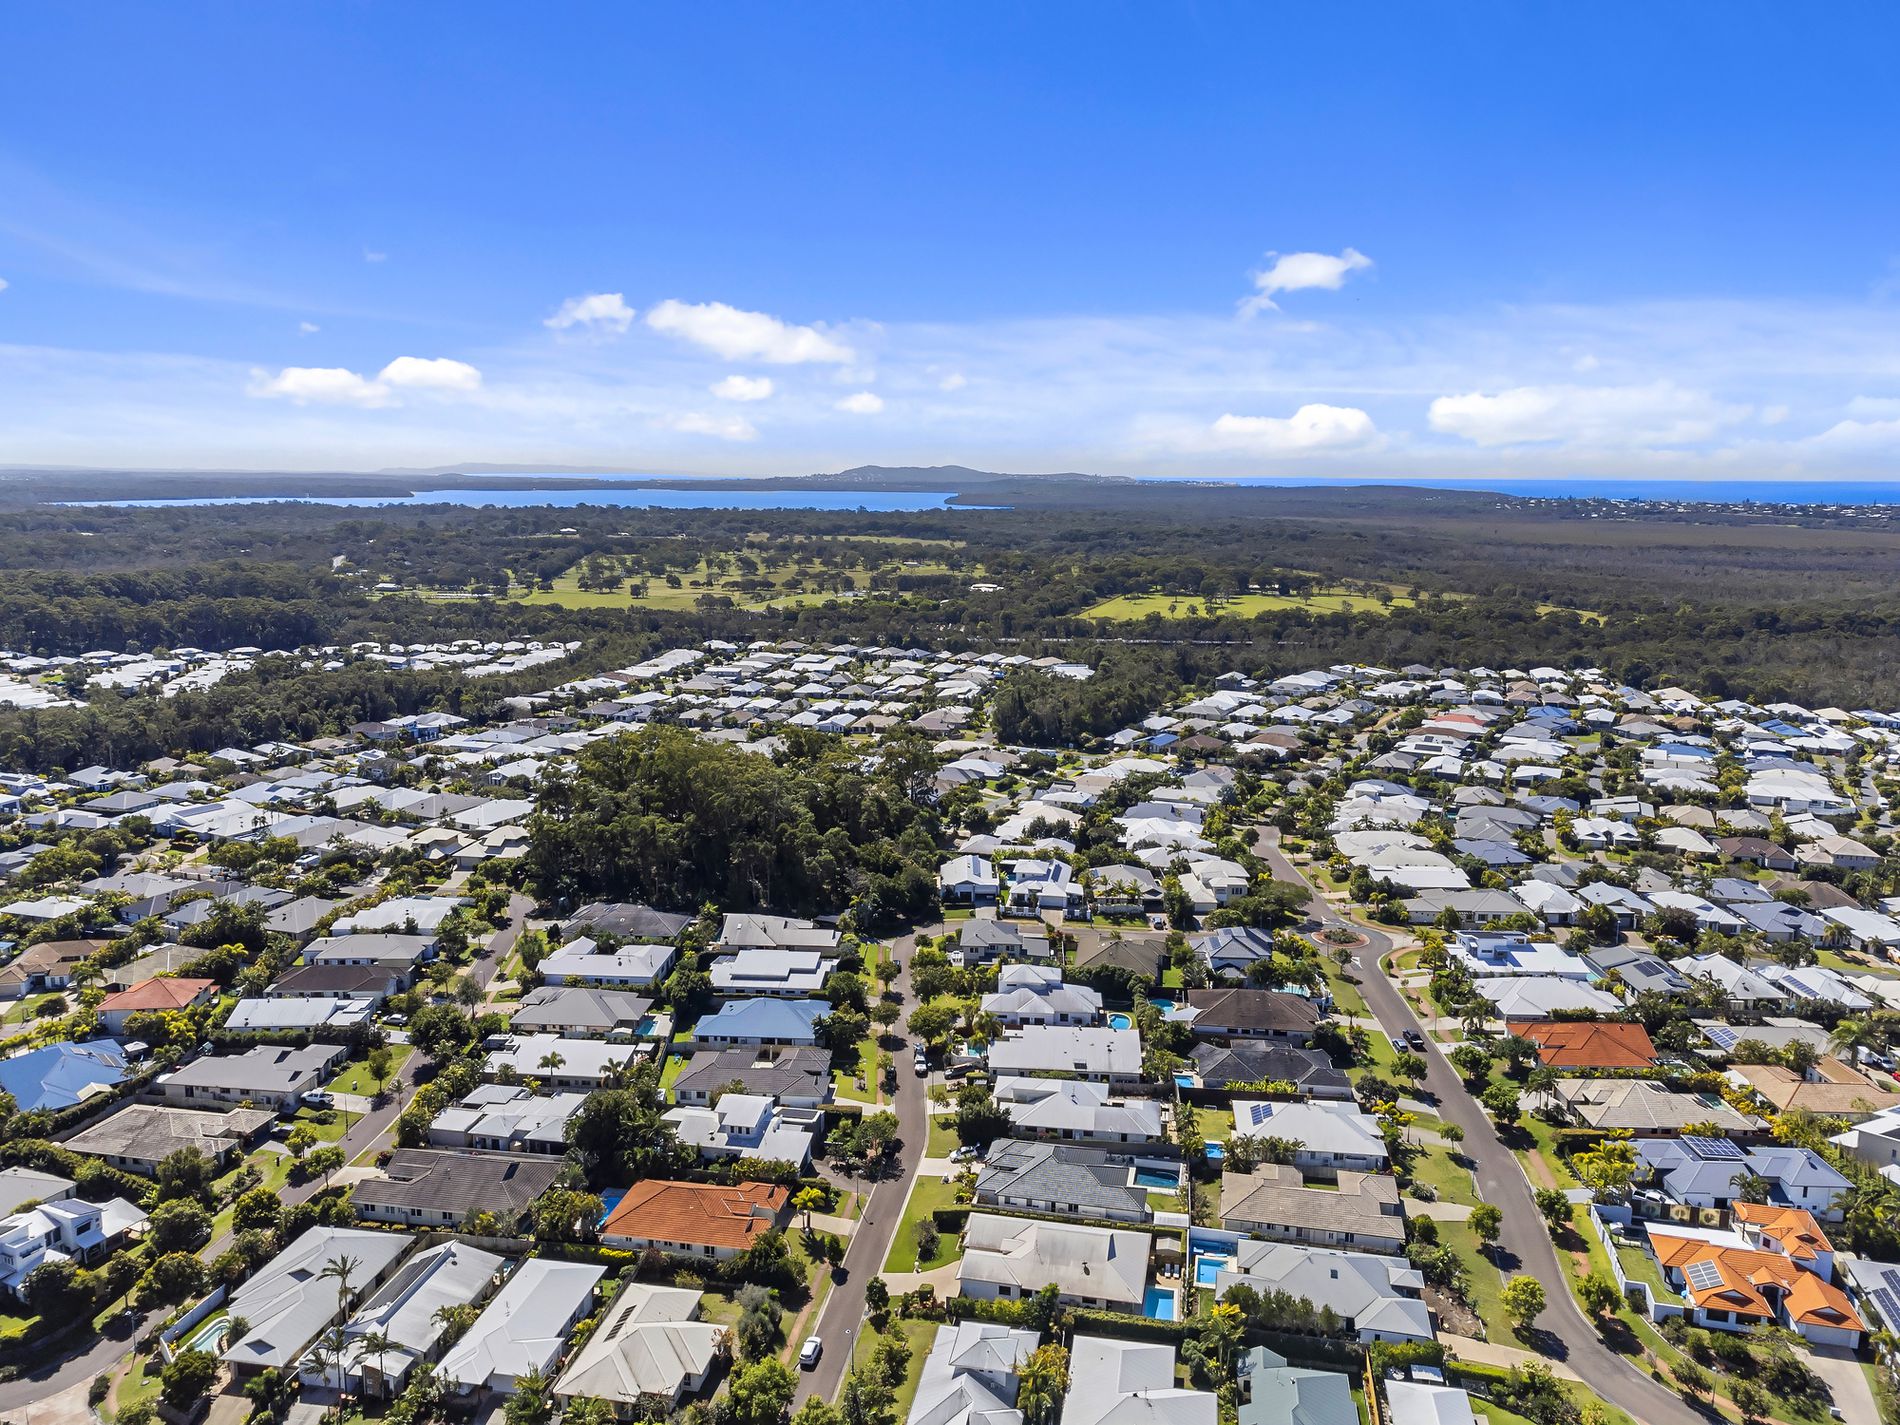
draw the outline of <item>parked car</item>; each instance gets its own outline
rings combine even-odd
[[[301,1102],[307,1107],[315,1109],[327,1109],[334,1106],[334,1097],[328,1090],[312,1090],[301,1094]]]
[[[1415,1029],[1405,1030],[1403,1036],[1406,1046],[1416,1052],[1422,1053],[1427,1047],[1426,1041],[1421,1032]]]
[[[815,1334],[806,1339],[800,1351],[799,1360],[801,1368],[809,1370],[817,1364],[822,1354],[823,1345],[820,1337]]]

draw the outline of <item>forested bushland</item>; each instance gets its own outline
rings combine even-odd
[[[1024,674],[1012,679],[997,708],[1007,738],[1054,746],[1105,733],[1225,670],[1269,676],[1342,661],[1458,668],[1593,664],[1637,686],[1676,682],[1709,695],[1900,707],[1900,594],[1891,575],[1900,540],[1887,521],[1583,518],[1565,504],[1426,492],[1161,492],[1146,486],[1091,495],[1131,506],[879,514],[845,512],[422,507],[370,512],[311,506],[0,510],[0,646],[50,655],[91,651],[507,638],[580,640],[576,657],[517,677],[469,681],[455,673],[295,670],[277,662],[177,699],[87,692],[88,709],[0,713],[0,759],[43,770],[341,731],[356,721],[436,708],[486,713],[501,699],[714,637],[1049,654],[1101,667],[1086,685]],[[763,560],[795,556],[834,570],[921,557],[958,572],[897,579],[899,588],[830,605],[748,612],[711,597],[689,612],[519,604],[505,599],[417,597],[550,578],[599,553],[649,570],[680,569],[740,549]],[[1201,592],[1261,587],[1290,591],[1337,579],[1380,582],[1422,594],[1419,606],[1350,614],[1289,608],[1241,618]],[[1105,597],[1154,589],[1180,593],[1196,616],[1111,623],[1080,616]],[[1602,621],[1537,610],[1551,602],[1602,614]],[[409,592],[373,597],[379,580]]]
[[[582,750],[576,768],[545,779],[529,829],[528,875],[544,896],[576,902],[587,899],[631,900],[689,912],[711,901],[733,911],[766,907],[795,914],[838,912],[855,905],[857,927],[873,932],[920,917],[935,906],[938,819],[922,790],[927,761],[914,749],[890,748],[875,770],[864,769],[862,750],[837,737],[791,730],[778,758],[702,739],[682,728],[660,727],[603,739]]]

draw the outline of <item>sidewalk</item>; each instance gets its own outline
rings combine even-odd
[[[1477,1363],[1505,1367],[1538,1364],[1546,1365],[1558,1378],[1581,1382],[1583,1378],[1568,1366],[1536,1352],[1441,1331],[1438,1338],[1451,1355]]]

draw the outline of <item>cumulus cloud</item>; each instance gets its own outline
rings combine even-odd
[[[260,369],[253,371],[249,392],[254,397],[287,399],[297,404],[348,405],[371,408],[389,405],[391,398],[390,387],[344,368],[287,367],[274,375]]]
[[[7,290],[10,284],[6,279],[0,277],[0,292],[3,292]]]
[[[962,372],[951,372],[943,377],[939,383],[939,390],[946,392],[954,392],[962,389],[969,383],[967,378]]]
[[[663,428],[687,434],[704,435],[732,441],[753,441],[759,433],[748,419],[734,414],[711,414],[699,412],[683,412],[662,417],[655,423]]]
[[[308,335],[317,333],[322,329],[316,323],[305,320],[298,323],[298,330],[300,335]]]
[[[449,358],[423,358],[403,356],[391,361],[379,374],[378,380],[389,387],[445,392],[467,392],[479,389],[482,382],[481,372],[472,365]]]
[[[370,264],[379,264],[387,261],[387,253],[365,248],[362,253],[363,261]]]
[[[876,414],[884,410],[885,402],[877,394],[867,391],[860,391],[844,397],[835,403],[835,409],[846,413],[863,415]]]
[[[1274,298],[1280,293],[1314,289],[1339,290],[1351,273],[1370,268],[1373,260],[1348,246],[1337,256],[1318,252],[1268,253],[1270,266],[1251,274],[1256,292],[1241,302],[1240,311],[1244,317],[1264,310],[1278,310]]]
[[[1362,409],[1311,402],[1299,407],[1289,418],[1224,414],[1210,427],[1216,443],[1227,448],[1262,454],[1292,454],[1365,446],[1377,436],[1376,426],[1369,414]]]
[[[253,397],[287,399],[299,405],[321,404],[377,408],[396,404],[399,391],[444,394],[467,394],[481,389],[482,376],[476,367],[450,358],[421,358],[405,356],[392,360],[372,379],[342,367],[286,367],[274,375],[262,369],[253,369],[248,391]]]
[[[577,326],[594,333],[621,335],[628,330],[635,318],[636,312],[626,304],[623,294],[617,293],[593,293],[566,299],[555,313],[544,320],[544,325],[555,330],[566,330]]]
[[[765,313],[745,311],[720,302],[690,304],[668,299],[650,310],[645,322],[653,330],[684,340],[732,361],[755,360],[771,364],[848,363],[855,359],[850,347],[816,326],[789,324]]]
[[[751,377],[733,373],[709,387],[712,394],[720,399],[741,402],[752,402],[764,400],[773,395],[775,388],[774,383],[769,377]]]
[[[1618,386],[1546,385],[1509,388],[1494,395],[1478,392],[1435,398],[1429,407],[1428,418],[1432,430],[1466,439],[1485,447],[1557,442],[1591,447],[1671,446],[1700,443],[1752,414],[1749,406],[1722,403],[1706,392],[1686,389],[1664,379],[1642,385]]]

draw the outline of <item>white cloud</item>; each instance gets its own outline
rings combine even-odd
[[[482,376],[474,366],[448,358],[420,358],[404,356],[391,360],[373,380],[345,368],[287,367],[273,375],[263,369],[252,369],[248,393],[254,397],[287,399],[299,405],[341,405],[365,408],[380,408],[397,404],[397,392],[406,390],[444,394],[469,393],[481,389]]]
[[[847,363],[855,359],[851,348],[815,326],[790,325],[765,313],[744,311],[720,302],[689,304],[669,299],[650,310],[645,321],[653,330],[688,341],[728,360],[759,360],[770,364]]]
[[[1587,386],[1564,384],[1513,387],[1492,395],[1480,392],[1438,397],[1430,403],[1428,418],[1432,430],[1466,439],[1484,447],[1553,442],[1590,447],[1676,446],[1703,442],[1752,414],[1750,406],[1724,403],[1705,392],[1686,389],[1664,378],[1641,386]]]
[[[1262,454],[1288,454],[1365,446],[1377,436],[1376,426],[1369,414],[1362,409],[1311,402],[1301,406],[1288,418],[1224,414],[1210,427],[1217,445]]]
[[[371,264],[380,264],[387,260],[387,252],[372,250],[365,248],[362,254],[363,262]]]
[[[450,358],[423,358],[404,356],[393,359],[379,374],[378,380],[389,387],[445,392],[469,392],[479,389],[482,383],[482,373],[472,365]]]
[[[544,325],[554,330],[564,330],[578,326],[597,333],[625,334],[635,319],[636,312],[626,304],[623,294],[617,293],[594,293],[566,299],[555,313],[544,320]]]
[[[10,284],[6,279],[0,277],[0,292],[3,292],[7,290]]]
[[[255,397],[288,399],[296,404],[347,405],[372,408],[390,404],[391,392],[386,385],[343,368],[288,367],[273,375],[261,369],[253,370],[248,393]]]
[[[735,441],[751,441],[757,439],[758,433],[750,421],[741,416],[730,414],[710,414],[698,412],[683,412],[659,418],[655,423],[663,428],[687,434],[704,435]]]
[[[1339,290],[1351,273],[1370,268],[1373,261],[1350,246],[1336,256],[1317,252],[1267,253],[1271,266],[1251,274],[1257,292],[1241,302],[1240,311],[1245,317],[1263,310],[1278,310],[1273,298],[1280,293],[1314,289]]]
[[[773,395],[775,388],[774,383],[769,377],[751,377],[733,373],[709,388],[712,394],[720,399],[741,402],[752,402],[764,400]]]
[[[939,383],[939,389],[944,392],[953,392],[963,389],[968,383],[968,379],[962,372],[952,372],[942,378]]]
[[[316,323],[305,320],[298,323],[298,330],[300,335],[308,335],[318,333],[322,328]]]
[[[835,409],[845,413],[866,415],[879,413],[886,407],[883,399],[873,392],[861,391],[845,397],[835,403]]]

